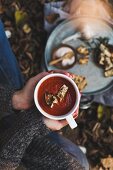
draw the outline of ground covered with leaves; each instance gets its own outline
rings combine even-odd
[[[112,170],[113,169],[113,158],[111,160],[111,158],[113,155],[113,108],[109,108],[95,103],[89,109],[85,110],[80,110],[79,116],[77,120],[78,124],[78,128],[72,131],[69,126],[64,129],[64,132],[65,136],[69,138],[75,143],[78,145],[85,146],[86,150],[87,148],[87,154],[89,162],[90,160],[91,170],[95,167],[94,169],[100,169],[101,166],[103,170],[110,166],[111,167],[112,167],[110,170]],[[107,158],[107,163],[104,163],[102,162],[106,160],[102,158]],[[112,162],[112,165],[110,165],[109,161]]]
[[[11,36],[9,40],[14,53],[18,61],[21,70],[26,80],[35,75],[41,71],[41,62],[43,59],[45,43],[46,43],[46,33],[43,26],[44,19],[43,8],[43,1],[21,0],[0,0],[0,15],[4,24],[6,31],[9,31],[9,36]],[[72,141],[77,144],[85,147],[87,151],[87,156],[91,166],[91,169],[109,170],[113,170],[113,108],[106,107],[99,104],[94,103],[89,109],[84,110],[80,110],[79,116],[77,120],[78,124],[78,128],[72,131],[69,127],[63,128],[63,135],[70,139]]]
[[[18,0],[9,1],[11,0],[7,0],[5,1],[1,1],[0,10],[0,14],[5,27],[6,32],[7,30],[11,32],[11,37],[9,40],[11,44],[13,51],[15,54],[19,63],[22,72],[26,79],[38,73],[40,69],[40,65],[43,54],[44,48],[44,40],[45,32],[43,28],[43,6],[40,2],[36,1],[27,0],[27,2],[22,0],[16,1]]]

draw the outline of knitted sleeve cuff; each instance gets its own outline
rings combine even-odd
[[[36,136],[39,138],[43,137],[49,133],[49,129],[47,129],[45,125],[44,125],[41,117],[39,118],[38,114],[32,110],[28,110],[30,111],[22,111],[13,115],[15,117],[12,124],[10,128],[6,129],[8,130],[6,131],[0,135],[0,169],[9,169],[16,169],[21,161],[26,150],[32,141],[35,136]]]
[[[25,120],[25,123],[26,121],[29,125],[31,122],[36,125],[37,129],[36,134],[35,132],[35,136],[38,136],[38,138],[44,137],[44,136],[48,135],[51,131],[44,123],[43,119],[39,112],[38,112],[36,108],[32,108],[32,109],[25,111],[24,110],[20,112],[23,112],[23,114],[21,114],[21,117],[19,112],[18,116],[18,120],[19,118],[21,122],[21,119]],[[25,118],[22,118],[23,117]]]
[[[44,123],[42,118],[40,118],[39,123],[40,124],[39,127],[40,137],[42,137],[48,135],[51,131]]]
[[[0,84],[0,104],[1,108],[0,106],[0,112],[5,113],[14,113],[14,111],[12,105],[12,97],[15,91],[15,90],[12,89],[8,87],[4,86],[1,86]]]
[[[21,114],[23,113],[19,113],[19,115],[17,115],[19,121],[20,118],[20,122],[23,118],[23,120],[31,122],[37,122],[37,125],[36,125],[38,129],[38,131],[36,135],[40,136],[38,137],[44,136],[49,133],[49,130],[44,123],[41,117],[40,119],[36,109],[31,109],[29,110],[25,112],[26,111],[22,111],[25,113]],[[8,87],[4,86],[1,86],[0,84],[0,107],[1,105],[0,109],[0,112],[5,113],[13,113],[15,112],[12,106],[12,97],[15,91],[15,90],[12,89]]]

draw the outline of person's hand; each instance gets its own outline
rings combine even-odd
[[[23,89],[18,91],[14,93],[12,100],[12,104],[14,108],[15,109],[17,110],[28,109],[33,106],[34,100],[34,90],[36,85],[40,79],[49,74],[58,73],[64,74],[72,78],[72,75],[69,73],[65,71],[59,70],[51,70],[53,71],[45,72],[41,73],[34,77],[29,80]],[[55,120],[49,119],[45,117],[43,117],[43,120],[46,126],[50,129],[54,131],[59,130],[68,124],[66,120]],[[73,115],[73,116],[75,120],[78,116],[78,109]]]
[[[56,71],[43,72],[30,79],[27,83],[23,89],[16,92],[14,94],[12,98],[12,105],[14,109],[19,110],[24,110],[28,109],[32,107],[34,103],[33,101],[34,97],[34,90],[36,85],[40,79],[49,74],[56,73],[61,73],[66,75],[68,76],[70,75],[66,72],[61,70],[54,70]]]
[[[34,90],[36,85],[40,79],[49,74],[48,72],[43,72],[30,79],[29,80],[23,89],[16,92],[14,94],[12,98],[12,102],[13,108],[17,110],[21,110],[28,109],[32,107],[34,103],[33,100],[34,102]]]
[[[68,125],[68,122],[65,120],[54,120],[44,117],[43,116],[43,120],[46,126],[53,131],[57,131],[61,129],[67,125]],[[78,110],[74,113],[73,112],[73,117],[75,120],[78,116]]]

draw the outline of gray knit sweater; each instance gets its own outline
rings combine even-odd
[[[34,109],[26,111],[21,111],[17,113],[12,109],[11,104],[11,98],[14,92],[9,88],[0,86],[0,113],[3,112],[8,112],[12,113],[11,115],[4,118],[0,121],[0,170],[13,170],[17,169],[20,170],[81,170],[83,169],[76,159],[74,159],[54,142],[53,144],[47,136],[50,132],[50,130],[46,127],[38,113],[36,109]]]

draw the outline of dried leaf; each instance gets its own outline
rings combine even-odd
[[[30,70],[30,68],[29,66],[26,70],[22,71],[23,74],[28,74]]]
[[[111,116],[111,112],[109,107],[107,107],[106,110],[106,116],[108,120]]]
[[[31,53],[30,52],[26,52],[26,54],[29,58],[29,59],[33,61],[33,57]]]
[[[111,170],[113,170],[113,159],[110,155],[108,158],[101,159],[101,162],[104,168]]]
[[[21,10],[16,10],[15,13],[15,19],[16,25],[18,25],[24,22],[25,22],[28,17],[27,13]]]
[[[45,17],[46,21],[51,24],[55,22],[60,16],[60,15],[56,13],[52,13],[54,14],[51,14]]]
[[[112,133],[113,135],[113,130],[110,126],[109,129],[108,129],[110,133]]]
[[[97,116],[99,120],[102,119],[104,110],[104,107],[100,104],[97,109]]]
[[[1,6],[0,7],[0,14],[3,14],[6,10],[7,9]]]
[[[31,29],[29,25],[28,24],[24,24],[23,29],[24,33],[28,34],[29,33],[31,32]]]

